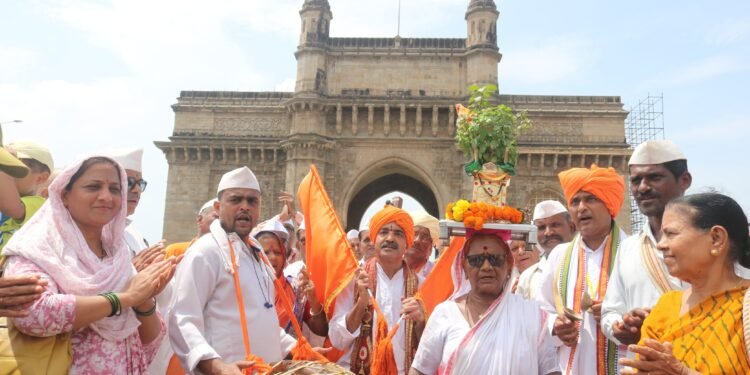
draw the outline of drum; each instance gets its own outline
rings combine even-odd
[[[348,375],[354,375],[352,372],[333,363],[322,363],[310,361],[289,360],[285,360],[276,363],[268,374],[271,375]]]

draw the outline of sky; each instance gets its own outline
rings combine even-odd
[[[174,114],[170,108],[181,90],[292,91],[296,72],[295,52],[300,27],[299,10],[303,0],[215,0],[210,2],[191,0],[8,0],[0,4],[0,122],[17,119],[25,122],[3,126],[5,141],[32,140],[49,146],[58,168],[72,162],[81,155],[106,148],[144,147],[144,177],[149,184],[134,218],[143,234],[152,241],[161,237],[168,166],[164,157],[152,142],[167,140],[173,130]],[[750,207],[749,176],[744,171],[745,149],[750,143],[750,107],[746,102],[745,88],[750,86],[750,2],[743,0],[714,2],[698,1],[602,1],[499,0],[498,44],[503,57],[499,67],[500,92],[506,94],[575,95],[619,95],[628,107],[650,94],[664,95],[665,137],[676,142],[686,154],[694,178],[692,192],[712,187],[737,199],[744,208]],[[392,37],[396,34],[398,0],[330,0],[333,17],[330,35],[340,37]],[[468,0],[401,0],[401,37],[466,37],[464,16]]]

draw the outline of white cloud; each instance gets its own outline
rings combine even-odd
[[[398,0],[365,1],[337,0],[329,1],[334,18],[331,24],[331,35],[335,37],[392,37],[397,34],[398,24]],[[468,4],[467,0],[401,0],[401,19],[400,36],[405,37],[439,37],[435,35],[421,35],[426,30],[434,30],[436,25],[446,24],[452,26],[464,20],[464,13]],[[440,37],[465,37],[464,32],[460,35],[440,35]]]
[[[37,63],[38,56],[31,50],[22,48],[7,46],[0,46],[0,82],[7,82],[13,80],[17,74],[21,73],[26,67]]]
[[[499,74],[501,81],[523,84],[537,84],[552,83],[573,78],[595,64],[598,57],[588,39],[572,35],[564,35],[541,42],[534,46],[518,49],[509,49],[503,50],[503,57],[499,70]]]
[[[732,44],[742,42],[750,37],[750,18],[746,18],[742,19],[730,20],[729,21],[717,23],[713,28],[708,31],[705,37],[705,41],[710,44],[721,45]]]
[[[742,71],[747,69],[747,65],[732,56],[712,56],[676,69],[672,72],[654,81],[669,85],[686,85],[699,83],[703,81],[725,75]]]
[[[725,75],[739,72],[747,69],[748,65],[732,56],[721,55],[708,57],[671,70],[669,72],[643,82],[642,86],[647,87],[660,87],[691,85],[696,84],[716,78]]]
[[[749,140],[748,131],[750,128],[750,114],[744,115],[735,115],[722,117],[715,120],[715,122],[703,125],[675,131],[674,134],[668,136],[680,142],[705,145],[713,142],[723,146],[729,143],[745,143]]]

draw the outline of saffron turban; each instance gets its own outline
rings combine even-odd
[[[394,206],[388,205],[373,216],[370,221],[370,238],[373,243],[375,243],[377,235],[382,227],[392,222],[399,226],[404,232],[406,239],[406,243],[407,247],[411,247],[414,239],[414,224],[410,215],[405,211]]]
[[[612,218],[616,217],[622,206],[625,195],[625,186],[623,177],[616,173],[613,168],[601,168],[593,164],[590,169],[584,168],[573,168],[562,172],[558,175],[564,194],[569,205],[574,195],[581,191],[584,191],[591,194],[604,203]]]

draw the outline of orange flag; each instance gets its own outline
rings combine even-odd
[[[465,242],[465,237],[453,237],[447,250],[443,252],[428,276],[424,281],[417,294],[416,297],[422,301],[424,305],[426,317],[429,317],[436,306],[449,298],[454,293],[454,286],[452,276],[453,271],[452,266],[455,258],[463,247]]]
[[[333,206],[326,192],[315,166],[311,165],[310,173],[302,180],[298,192],[298,197],[305,222],[306,248],[306,268],[315,286],[316,296],[323,305],[328,317],[332,317],[335,299],[342,290],[350,283],[359,267],[345,233],[339,221]]]

